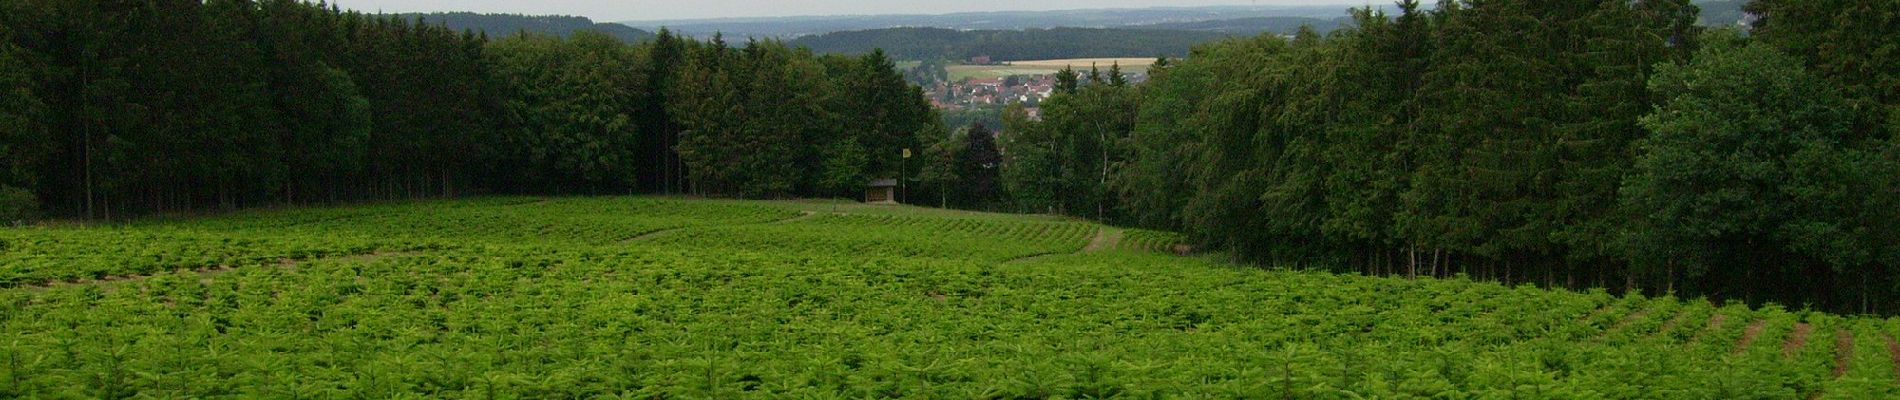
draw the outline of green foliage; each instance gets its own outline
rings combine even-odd
[[[1067,182],[1061,178],[1056,150],[1056,138],[1053,132],[1030,120],[1024,108],[1014,104],[1004,112],[1003,120],[1001,146],[1010,150],[1005,156],[999,176],[1006,191],[1020,212],[1035,213],[1055,213],[1064,193],[1062,185]]]
[[[35,93],[32,83],[42,72],[43,65],[25,50],[5,41],[8,33],[4,29],[5,24],[0,22],[0,159],[0,185],[16,185],[27,187],[34,186],[32,168],[48,152],[46,147],[51,145],[45,123],[46,104]]]
[[[33,193],[25,189],[16,187],[0,185],[0,226],[11,225],[35,221],[39,216],[39,201]]]
[[[1315,32],[1230,40],[1199,46],[1189,58],[1157,68],[1147,84],[1125,88],[1099,70],[1059,73],[1056,96],[1044,102],[1042,122],[1009,122],[1004,182],[1023,207],[1183,233],[1204,247],[1218,248],[1238,260],[1383,274],[1470,276],[1575,288],[1612,286],[1631,291],[1718,294],[1726,298],[1810,303],[1828,309],[1891,310],[1896,248],[1881,232],[1896,230],[1896,158],[1886,80],[1886,14],[1871,1],[1755,2],[1757,38],[1702,35],[1696,6],[1688,0],[1545,2],[1513,1],[1444,1],[1428,11],[1417,1],[1402,1],[1394,10],[1354,9],[1350,27],[1322,36]]]
[[[923,189],[934,193],[939,207],[950,208],[950,195],[959,192],[960,184],[963,180],[960,174],[964,169],[959,167],[961,158],[969,141],[963,137],[968,134],[968,130],[960,130],[954,133],[933,137],[930,143],[918,156],[923,162],[918,174],[918,179]],[[959,202],[963,201],[959,195]]]
[[[1006,117],[1005,130],[1022,131],[1016,141],[1009,146],[1012,152],[1024,152],[1017,163],[1027,166],[1047,167],[1050,175],[1042,177],[1017,175],[1017,179],[1029,180],[1013,185],[1019,187],[1039,185],[1036,181],[1045,179],[1054,184],[1049,194],[1029,194],[1016,202],[1028,209],[1050,206],[1066,214],[1091,217],[1107,221],[1119,220],[1120,207],[1114,203],[1113,172],[1129,158],[1127,147],[1138,111],[1138,92],[1129,86],[1118,65],[1112,65],[1106,73],[1094,67],[1085,78],[1068,69],[1058,75],[1057,92],[1062,94],[1040,104],[1043,114],[1040,121]]]
[[[869,163],[869,157],[862,146],[854,138],[822,145],[819,158],[823,160],[823,168],[819,186],[826,192],[849,196],[863,187],[864,183],[871,179],[864,169]]]
[[[519,153],[517,162],[529,182],[550,186],[542,190],[619,189],[633,185],[640,132],[634,120],[639,98],[633,94],[645,91],[645,78],[638,69],[632,49],[603,34],[582,32],[567,40],[522,34],[489,45],[497,74],[505,79],[502,83],[513,95],[505,106],[514,132],[508,136],[510,147]]]
[[[1892,0],[1836,0],[1818,1],[1756,0],[1748,3],[1745,10],[1761,17],[1753,21],[1750,36],[1801,60],[1815,76],[1827,80],[1841,91],[1856,117],[1853,135],[1848,142],[1856,144],[1867,138],[1885,138],[1889,140],[1900,136],[1891,123],[1900,112],[1900,65],[1892,61],[1900,55],[1900,5]]]
[[[959,182],[957,191],[965,193],[966,204],[973,206],[987,206],[999,200],[1002,193],[999,170],[1002,166],[1003,160],[997,142],[997,135],[981,124],[971,126],[962,136],[965,141],[956,157]]]
[[[1849,189],[1840,182],[1829,182],[1834,172],[1852,171],[1839,146],[1850,123],[1839,94],[1806,73],[1799,62],[1759,43],[1743,43],[1733,37],[1714,40],[1686,66],[1664,65],[1653,79],[1650,87],[1664,100],[1656,112],[1642,121],[1653,134],[1642,142],[1644,152],[1624,189],[1629,208],[1647,210],[1633,240],[1640,261],[1656,264],[1681,263],[1696,269],[1748,260],[1762,248],[1787,247],[1806,240],[1839,235],[1829,228],[1800,222],[1804,207],[1819,211],[1843,207],[1835,195]],[[1799,252],[1811,257],[1827,257],[1828,252]]]
[[[473,31],[495,36],[510,36],[522,33],[568,37],[583,33],[605,34],[617,40],[629,43],[643,42],[655,39],[656,34],[617,23],[598,23],[585,17],[571,16],[534,16],[511,14],[486,14],[466,12],[440,12],[400,14],[403,18],[414,20],[421,24],[433,24],[443,26],[454,31]]]
[[[744,197],[836,196],[847,192],[843,175],[894,176],[909,167],[896,158],[904,148],[921,148],[913,136],[938,120],[924,99],[883,56],[822,57],[775,42],[754,42],[741,49],[689,40],[662,30],[651,42],[627,43],[608,33],[564,28],[585,19],[548,19],[562,39],[518,32],[475,33],[447,27],[487,17],[453,14],[442,20],[344,12],[333,6],[291,0],[128,3],[8,1],[0,7],[0,184],[27,188],[43,199],[51,216],[106,220],[157,213],[223,210],[281,203],[303,204],[492,193],[684,193]],[[853,140],[863,151],[818,146]]]
[[[1897,331],[1893,321],[1678,299],[1547,290],[1454,279],[1416,280],[1250,269],[1126,248],[1078,254],[1102,226],[1067,220],[894,207],[632,198],[492,198],[250,212],[203,219],[141,221],[127,226],[0,228],[0,269],[14,283],[141,274],[128,279],[0,289],[0,397],[672,397],[743,398],[824,397],[959,398],[970,397],[1623,398],[1627,399],[1877,397],[1895,390],[1883,335]],[[1837,353],[1853,359],[1841,380],[1831,379]],[[1136,231],[1124,237],[1166,241],[1169,233]],[[1852,332],[1852,347],[1837,348],[1836,331]],[[1786,346],[1804,324],[1807,345]],[[231,266],[205,274],[192,269]]]

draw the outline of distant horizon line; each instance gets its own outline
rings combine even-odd
[[[986,15],[1020,13],[1054,13],[1100,11],[1191,10],[1310,10],[1336,8],[1343,12],[1348,9],[1362,7],[1376,7],[1383,8],[1391,6],[1382,1],[1348,0],[1333,4],[1295,5],[1271,4],[1267,5],[1247,4],[1188,6],[1115,7],[1085,8],[1033,9],[978,11],[964,11],[940,13],[870,13],[848,14],[806,14],[775,16],[691,17],[661,18],[638,18],[598,17],[573,13],[553,12],[483,11],[465,9],[422,11],[393,11],[385,9],[362,9],[344,6],[338,8],[345,10],[377,15],[436,14],[468,13],[473,14],[568,17],[581,17],[600,23],[616,23],[631,26],[643,25],[656,27],[666,23],[752,22],[756,21],[912,17],[939,17],[965,15]]]
[[[666,18],[662,19],[615,19],[595,22],[605,22],[629,24],[681,23],[757,21],[783,19],[863,18],[880,17],[937,17],[961,15],[1019,13],[1052,13],[1094,11],[1188,10],[1219,9],[1253,9],[1276,10],[1301,9],[1319,9],[1337,7],[1342,11],[1353,8],[1374,5],[1364,1],[1342,1],[1336,4],[1296,5],[1249,5],[1245,4],[1223,5],[1188,6],[1114,7],[1023,10],[967,11],[940,13],[805,14],[799,15],[767,16],[711,17]]]

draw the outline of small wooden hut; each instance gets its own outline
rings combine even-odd
[[[865,203],[872,204],[897,204],[896,193],[898,182],[896,179],[879,179],[870,182],[867,186],[865,197]]]

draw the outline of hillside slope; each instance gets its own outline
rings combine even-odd
[[[636,198],[489,198],[242,213],[210,218],[148,221],[123,226],[0,228],[0,383],[0,397],[280,397],[575,398],[619,395],[646,398],[1101,398],[1105,397],[1478,398],[1891,398],[1895,393],[1893,337],[1900,322],[1663,298],[1619,297],[1453,280],[1413,280],[1254,269],[1162,253],[1181,238],[1169,233],[1117,229],[1065,219],[825,202],[757,202]]]

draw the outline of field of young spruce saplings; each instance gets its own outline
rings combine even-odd
[[[1723,399],[1896,398],[1899,321],[1665,298],[1626,297],[1450,280],[1380,278],[1247,268],[1166,253],[1179,237],[1059,219],[819,202],[752,202],[625,198],[496,198],[285,210],[115,225],[0,228],[0,398],[1115,398],[1495,398]]]

